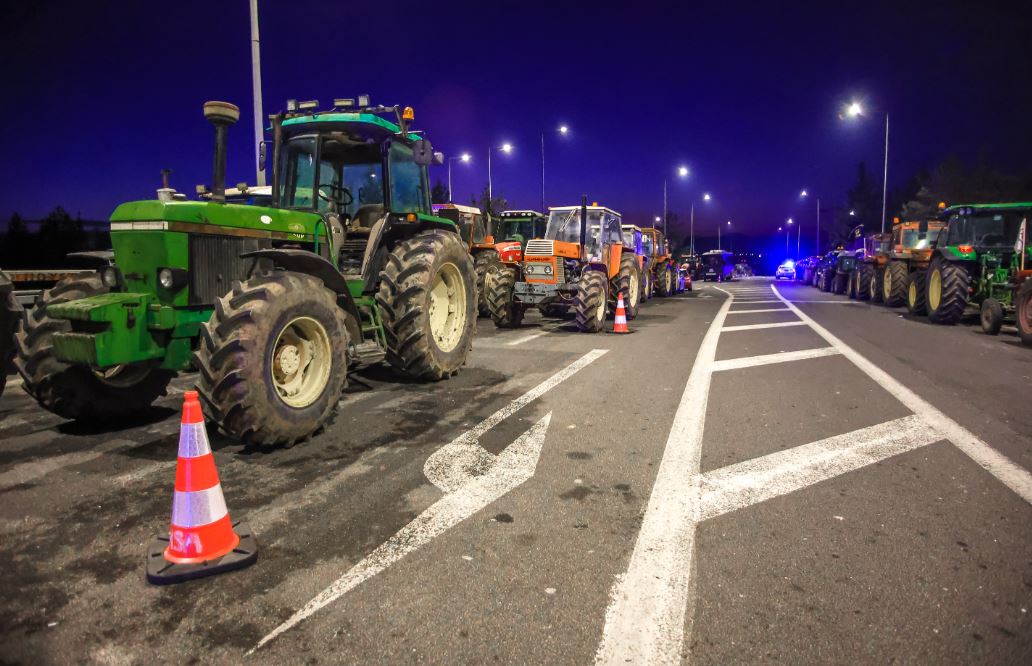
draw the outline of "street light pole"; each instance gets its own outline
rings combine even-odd
[[[545,135],[543,131],[541,134],[541,210],[545,211]]]
[[[889,114],[886,112],[885,121],[885,151],[884,164],[883,187],[883,201],[881,227],[881,233],[885,233],[886,215],[887,185],[888,158],[889,144]]]
[[[260,63],[260,49],[257,0],[250,0],[251,53],[252,61],[253,111],[254,115],[256,182],[257,186],[266,186],[265,172],[260,165],[260,145],[263,140],[263,120]]]
[[[664,236],[668,235],[667,234],[667,219],[668,215],[667,208],[667,178],[664,178],[663,195],[663,228]]]
[[[491,158],[492,150],[491,146],[488,147],[487,158],[488,182],[488,206],[490,206],[490,203],[493,198],[492,180],[491,167]]]
[[[695,254],[694,241],[694,199],[691,204],[690,219],[690,252],[693,256]]]

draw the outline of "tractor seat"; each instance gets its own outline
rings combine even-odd
[[[367,204],[361,206],[356,212],[350,223],[352,229],[370,230],[375,224],[384,214],[384,208],[383,204]]]

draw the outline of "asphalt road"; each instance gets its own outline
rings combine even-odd
[[[252,451],[210,434],[230,514],[249,521],[260,543],[259,561],[249,569],[171,587],[152,587],[144,581],[145,545],[168,528],[182,391],[192,384],[186,375],[146,418],[111,431],[69,423],[42,411],[15,385],[0,400],[0,662],[5,663],[625,663],[851,662],[1032,663],[1032,354],[1011,331],[990,339],[971,322],[944,329],[878,305],[858,304],[805,287],[757,279],[697,288],[693,294],[647,302],[626,336],[577,334],[567,321],[534,317],[519,331],[498,331],[483,319],[471,359],[459,376],[438,384],[405,383],[379,367],[353,375],[336,420],[322,435],[293,448]]]

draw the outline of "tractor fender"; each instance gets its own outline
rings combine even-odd
[[[79,262],[84,265],[100,268],[114,264],[114,251],[110,250],[70,252],[66,254],[66,258]]]
[[[336,293],[339,299],[343,299],[345,310],[354,316],[357,321],[361,321],[360,313],[349,290],[347,281],[329,260],[313,252],[305,250],[288,248],[271,248],[252,251],[240,254],[241,258],[269,259],[275,267],[294,272],[310,275],[319,279],[330,289]]]

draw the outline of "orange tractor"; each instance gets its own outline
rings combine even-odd
[[[942,221],[935,219],[899,222],[897,218],[892,228],[890,244],[883,266],[876,271],[868,285],[868,292],[872,301],[882,302],[890,308],[906,304],[912,314],[924,314],[924,296],[923,291],[924,277],[931,259],[935,242],[944,225]]]
[[[478,208],[457,204],[433,204],[433,210],[437,216],[453,221],[458,228],[461,239],[473,259],[476,276],[477,300],[479,316],[488,316],[485,281],[487,274],[496,271],[500,265],[499,254],[491,233],[489,220]]]
[[[544,239],[529,240],[521,259],[514,261],[516,254],[507,252],[502,255],[502,264],[498,271],[488,275],[488,303],[491,316],[497,327],[512,328],[520,326],[527,308],[574,310],[578,330],[595,333],[603,329],[607,313],[620,291],[624,295],[628,318],[633,318],[640,300],[642,280],[639,259],[633,252],[625,250],[620,214],[596,203],[588,206],[585,198],[581,206],[550,207]]]
[[[644,245],[646,266],[645,278],[647,283],[646,290],[649,295],[657,294],[663,297],[673,295],[679,290],[678,267],[670,253],[668,243],[665,236],[661,230],[654,228],[642,228],[645,239]]]

